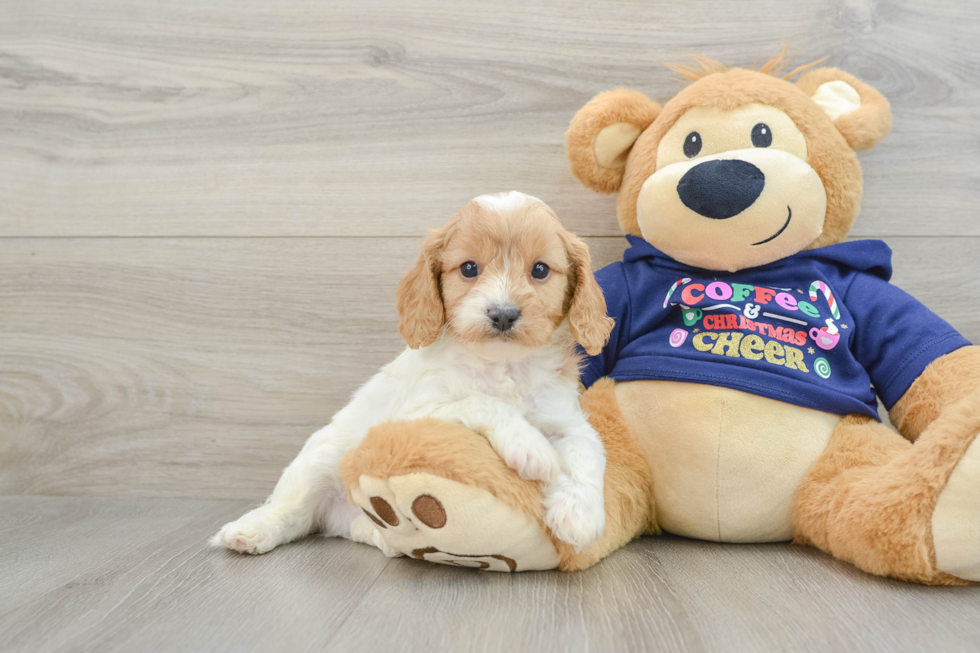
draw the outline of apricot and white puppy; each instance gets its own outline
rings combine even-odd
[[[326,427],[314,434],[286,470],[266,503],[223,527],[211,543],[247,553],[261,553],[315,531],[369,543],[395,556],[367,516],[350,504],[338,468],[345,453],[359,444],[372,426],[391,420],[432,417],[458,422],[484,435],[501,458],[523,478],[542,481],[547,523],[557,537],[581,550],[602,535],[605,523],[603,492],[605,461],[604,445],[580,408],[576,340],[590,355],[601,351],[612,328],[601,291],[592,275],[587,245],[564,229],[551,209],[540,200],[518,192],[478,197],[425,239],[421,256],[399,285],[397,295],[400,331],[410,347],[366,383]]]

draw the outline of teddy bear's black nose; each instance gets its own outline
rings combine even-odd
[[[737,159],[705,161],[688,170],[679,181],[677,187],[678,195],[685,206],[703,216],[713,219],[726,219],[736,216],[753,204],[763,191],[765,183],[765,176],[759,168],[749,162]]]

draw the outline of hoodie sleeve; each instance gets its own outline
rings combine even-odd
[[[845,302],[855,322],[854,355],[868,372],[877,393],[885,407],[890,410],[931,362],[942,356],[970,343],[949,324],[907,293],[880,278],[867,274],[859,274],[847,290]]]
[[[613,318],[615,323],[608,342],[602,352],[595,356],[584,356],[583,367],[580,377],[581,382],[588,388],[600,378],[610,374],[617,361],[620,350],[628,342],[630,311],[630,304],[628,287],[622,261],[607,266],[596,272],[596,279],[603,291],[607,309],[607,315]]]

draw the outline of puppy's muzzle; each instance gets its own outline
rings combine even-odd
[[[521,314],[519,309],[512,305],[497,305],[487,309],[487,316],[493,329],[501,333],[507,332],[512,329],[519,318]]]

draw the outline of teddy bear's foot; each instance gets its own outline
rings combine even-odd
[[[426,473],[411,473],[384,479],[362,474],[351,490],[353,501],[365,512],[382,543],[370,542],[390,555],[396,551],[420,560],[504,572],[555,568],[558,564],[558,554],[547,535],[537,522],[499,500],[485,490]]]
[[[364,511],[376,533],[359,533],[359,538],[384,550],[388,555],[396,551],[420,560],[504,572],[557,568],[560,555],[543,523],[544,517],[537,484],[522,480],[495,454],[485,438],[461,426],[431,419],[390,423],[374,428],[360,445],[349,453],[340,466],[353,502]]]
[[[973,424],[963,423],[964,429],[974,429],[972,442],[957,463],[939,496],[931,520],[936,566],[938,570],[963,579],[980,582],[980,439],[976,432],[978,419],[974,418]],[[963,415],[964,422],[970,421],[967,415]]]
[[[881,424],[862,416],[849,416],[841,422],[821,459],[813,466],[798,491],[795,515],[798,541],[814,545],[869,572],[929,584],[957,585],[980,579],[980,440],[980,396],[969,396],[948,407],[921,434],[914,445]]]
[[[644,532],[657,533],[650,469],[628,430],[617,403],[612,379],[601,379],[584,394],[580,403],[604,441],[607,456],[604,489],[589,496],[543,499],[539,483],[521,479],[493,450],[486,438],[458,424],[428,419],[384,423],[372,429],[358,447],[348,453],[339,467],[353,502],[363,510],[388,546],[418,559],[488,570],[511,571],[558,568],[566,572],[586,569]],[[581,545],[601,536],[580,552],[550,529],[549,522],[569,540],[583,534]],[[566,520],[564,508],[589,512],[583,520]],[[562,526],[571,523],[570,533],[562,532]],[[549,521],[545,511],[546,502],[552,511]],[[375,537],[361,533],[362,539]]]

